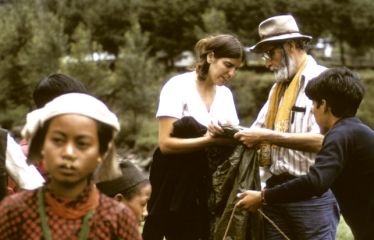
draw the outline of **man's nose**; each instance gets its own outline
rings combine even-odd
[[[265,62],[265,66],[266,68],[270,68],[271,67],[271,63],[272,63],[271,59],[266,59],[264,60]]]

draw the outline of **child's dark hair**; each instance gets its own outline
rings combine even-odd
[[[50,101],[59,96],[68,93],[83,93],[88,94],[87,90],[83,83],[69,76],[62,74],[52,74],[39,81],[35,87],[33,93],[33,99],[35,104],[37,108],[40,108]]]
[[[318,106],[321,104],[323,99],[327,102],[327,104],[331,109],[332,114],[337,117],[348,117],[355,116],[358,108],[365,94],[365,88],[357,74],[345,67],[341,67],[337,68],[332,68],[326,70],[318,76],[308,82],[305,91],[306,95],[312,100],[317,102]]]
[[[125,199],[129,201],[137,194],[140,192],[142,188],[150,183],[149,179],[147,178],[145,174],[132,163],[129,161],[123,161],[119,163],[122,172],[122,176],[112,180],[99,182],[96,184],[98,189],[103,193],[110,197],[114,197],[118,194],[122,194]]]

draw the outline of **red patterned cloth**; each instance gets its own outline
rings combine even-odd
[[[41,226],[41,220],[38,212],[37,197],[37,190],[31,191],[23,191],[7,197],[0,204],[0,240],[30,240],[43,239],[43,232]],[[141,239],[138,227],[138,223],[130,209],[126,206],[100,193],[99,200],[99,206],[96,208],[94,216],[90,219],[90,226],[89,239],[102,240],[106,239],[137,240]],[[53,239],[66,240],[74,240],[78,238],[83,218],[75,219],[68,219],[61,217],[53,212],[46,202],[45,210],[48,218],[48,223]],[[80,200],[88,199],[83,196]]]

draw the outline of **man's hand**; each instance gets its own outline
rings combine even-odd
[[[238,140],[243,143],[243,144],[249,148],[266,141],[267,136],[271,135],[273,131],[269,129],[263,128],[252,127],[250,128],[245,128],[234,135],[234,138]]]

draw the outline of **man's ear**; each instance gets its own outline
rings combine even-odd
[[[215,59],[214,54],[214,52],[209,52],[207,55],[207,61],[209,64],[213,63]]]

